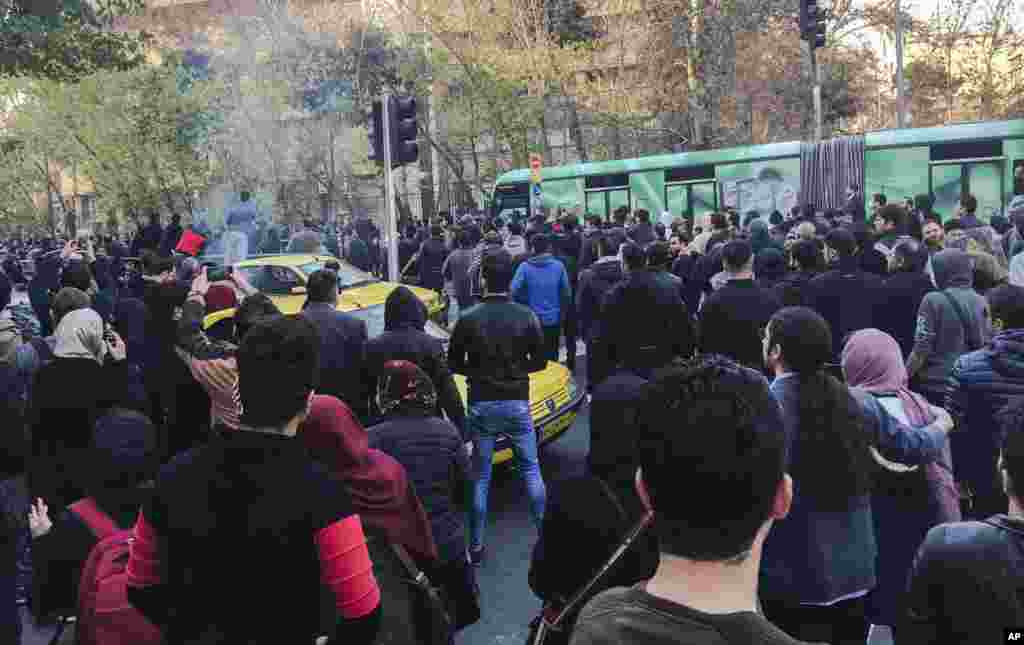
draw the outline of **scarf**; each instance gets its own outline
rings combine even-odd
[[[59,358],[89,358],[101,364],[107,352],[107,346],[103,338],[104,324],[98,313],[91,309],[79,309],[66,314],[61,320],[56,331],[56,345],[54,351],[54,355]]]
[[[865,329],[856,332],[851,336],[842,351],[841,364],[849,386],[858,387],[868,392],[882,394],[894,394],[900,399],[905,413],[911,425],[915,427],[922,427],[934,421],[935,416],[925,398],[907,389],[908,377],[899,345],[892,336],[877,329]]]
[[[400,408],[412,408],[432,413],[437,407],[437,395],[433,384],[428,376],[416,365],[406,360],[392,360],[384,364],[378,385],[377,400],[381,413],[387,415]]]
[[[310,452],[330,467],[343,482],[352,501],[353,507],[367,526],[384,532],[388,539],[404,546],[420,556],[437,559],[437,552],[427,515],[408,478],[404,467],[390,456],[368,446],[368,434],[347,406],[337,398],[319,395],[313,397],[309,415],[303,423],[298,434]]]

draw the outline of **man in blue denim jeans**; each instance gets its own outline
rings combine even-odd
[[[507,254],[484,255],[481,271],[482,301],[461,314],[450,339],[448,359],[452,371],[466,376],[468,383],[468,411],[464,438],[473,442],[474,489],[470,513],[470,560],[477,566],[483,559],[483,539],[494,448],[497,437],[504,435],[511,442],[518,469],[524,480],[529,498],[532,518],[538,529],[543,518],[546,492],[539,465],[537,441],[529,405],[529,374],[545,369],[544,337],[539,320],[531,309],[510,301],[509,288],[514,272],[514,264]]]

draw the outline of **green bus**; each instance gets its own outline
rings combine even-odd
[[[656,221],[664,212],[701,222],[704,216],[724,207],[732,207],[744,215],[754,211],[765,217],[776,211],[786,213],[801,200],[801,151],[816,147],[794,142],[782,143],[548,167],[542,169],[541,204],[548,209],[563,208],[578,215],[596,215],[606,218],[619,206],[648,210]],[[945,218],[955,214],[961,194],[968,191],[978,199],[978,216],[985,220],[1002,211],[1013,195],[1013,169],[1024,164],[1024,119],[871,132],[857,138],[855,157],[863,166],[861,191],[868,209],[874,193],[884,193],[892,203],[920,194],[933,195],[935,211]],[[494,215],[530,209],[530,170],[520,169],[502,174],[496,181],[491,208]]]

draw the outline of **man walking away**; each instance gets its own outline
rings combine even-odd
[[[901,626],[899,642],[956,645],[963,643],[1008,642],[1007,633],[1024,624],[1024,607],[1020,600],[1020,581],[1024,576],[1024,569],[1020,555],[1024,548],[1024,501],[1019,493],[1024,483],[1024,400],[1018,399],[1002,414],[998,442],[999,456],[997,468],[1000,487],[1009,499],[1004,513],[993,515],[980,521],[947,523],[931,528],[921,546],[910,576],[906,622]]]
[[[443,265],[448,253],[443,237],[443,230],[441,226],[434,224],[430,228],[431,237],[422,244],[417,258],[420,276],[420,286],[441,293],[444,286],[442,271]]]
[[[530,308],[538,318],[543,329],[546,360],[558,362],[559,346],[563,321],[568,311],[571,295],[568,275],[564,265],[551,254],[551,242],[549,236],[538,234],[532,240],[534,256],[519,266],[511,283],[511,294],[514,301]]]
[[[576,230],[576,220],[574,216],[565,216],[562,221],[563,232],[554,237],[555,253],[564,266],[568,276],[571,297],[567,306],[562,313],[565,342],[567,352],[566,365],[570,371],[575,371],[577,332],[578,321],[572,299],[577,290],[579,273],[578,259],[581,253],[582,237]]]
[[[368,386],[364,368],[364,348],[368,335],[366,322],[350,314],[338,311],[338,278],[335,272],[327,269],[314,272],[309,279],[307,287],[307,300],[302,315],[312,321],[317,330],[320,341],[319,385],[317,393],[335,396],[347,404],[357,416],[365,421],[367,417]]]
[[[909,356],[913,348],[917,314],[921,302],[926,294],[934,290],[934,286],[930,277],[925,271],[928,255],[922,243],[912,238],[905,238],[894,247],[889,259],[890,276],[884,282],[874,315],[875,327],[889,334],[899,343],[904,361]]]
[[[760,287],[754,280],[753,269],[754,259],[750,243],[744,240],[736,240],[726,244],[722,253],[722,262],[729,279],[723,287],[709,296],[700,312],[700,350],[703,355],[715,353],[725,355],[750,368],[757,369],[763,364],[761,342],[764,329],[771,317],[782,305],[773,290]]]
[[[451,300],[449,314],[449,323],[453,324],[461,314],[474,304],[470,274],[470,267],[473,257],[473,249],[472,240],[467,231],[459,230],[456,239],[457,248],[446,258],[442,267],[443,278],[453,284],[454,296]]]
[[[670,371],[657,380],[646,409],[647,422],[639,424],[639,467],[636,489],[658,516],[653,528],[660,542],[661,561],[653,578],[634,587],[609,589],[592,599],[580,613],[572,638],[572,645],[697,645],[791,645],[798,642],[764,619],[758,602],[757,583],[762,547],[775,521],[787,517],[792,498],[792,483],[784,469],[785,435],[779,409],[771,398],[764,378],[721,357],[703,357],[693,364]],[[697,491],[715,491],[715,495],[701,499]]]
[[[529,404],[529,374],[545,369],[547,361],[543,348],[544,338],[537,316],[528,308],[512,302],[509,295],[513,264],[506,254],[484,257],[482,272],[483,302],[467,311],[456,324],[449,343],[448,358],[452,371],[467,376],[469,411],[465,425],[473,442],[474,489],[470,515],[470,558],[475,565],[482,563],[488,497],[495,441],[501,434],[511,441],[518,472],[523,478],[530,502],[530,513],[536,527],[540,527],[544,513],[546,491],[540,470],[536,436]]]
[[[643,209],[638,209],[636,212],[637,223],[629,229],[628,236],[631,241],[643,247],[657,239],[650,221],[650,215],[648,211]]]

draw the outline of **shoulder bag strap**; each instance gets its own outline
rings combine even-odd
[[[71,504],[69,507],[87,526],[97,539],[102,540],[120,529],[111,518],[100,509],[93,498],[88,497]]]
[[[557,627],[569,616],[589,600],[592,590],[606,578],[612,568],[622,557],[638,537],[650,526],[654,518],[654,512],[649,510],[631,530],[609,558],[586,584],[572,596],[568,602],[549,621],[546,615],[542,616],[542,620],[552,627]]]
[[[972,338],[971,329],[967,315],[962,306],[949,294],[947,290],[940,291],[954,309],[964,329],[965,338],[965,342],[969,350],[973,351],[980,348],[981,344],[980,340],[976,338]]]

